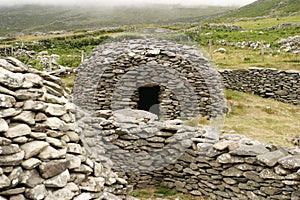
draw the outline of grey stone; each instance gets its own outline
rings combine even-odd
[[[282,158],[278,161],[284,168],[289,169],[296,169],[300,168],[300,156],[298,155],[292,156],[290,155]]]
[[[24,151],[20,151],[20,152],[14,154],[6,155],[0,155],[0,166],[14,166],[19,165],[22,161],[24,157],[25,154]]]
[[[8,155],[17,153],[21,151],[21,148],[20,150],[19,145],[15,144],[11,144],[9,145],[4,145],[0,146],[0,155]]]
[[[272,179],[279,180],[283,179],[283,177],[277,174],[271,169],[263,169],[260,173],[260,177],[264,179]]]
[[[281,193],[281,189],[272,187],[261,187],[260,190],[261,191],[266,194],[268,195],[272,195],[279,194]]]
[[[10,199],[8,200],[26,200],[24,196],[25,195],[19,194],[17,195],[10,196]]]
[[[24,75],[19,73],[12,73],[12,72],[1,67],[0,68],[0,82],[5,86],[9,88],[19,88],[23,85],[24,79]]]
[[[9,196],[17,195],[25,192],[25,187],[19,187],[21,188],[16,188],[10,189],[0,192],[0,195]]]
[[[46,138],[46,142],[47,142],[52,145],[56,147],[62,148],[64,145],[62,141],[58,139],[50,137],[48,137]]]
[[[25,159],[28,159],[38,154],[44,150],[47,146],[48,146],[50,145],[46,142],[42,141],[33,141],[22,145],[21,148],[22,149],[25,151]]]
[[[241,177],[243,174],[243,172],[234,167],[230,167],[230,168],[223,171],[220,173],[224,176],[235,177]]]
[[[66,160],[69,161],[69,166],[68,168],[70,169],[79,168],[81,164],[81,159],[78,157],[74,155],[70,154],[66,154]]]
[[[9,138],[13,138],[22,136],[27,135],[31,133],[31,130],[29,126],[25,124],[12,124],[14,125],[10,125],[10,127],[7,132],[4,133],[5,136]]]
[[[42,97],[44,93],[41,89],[35,88],[31,88],[29,89],[20,89],[16,91],[15,90],[16,97],[17,99],[22,100],[36,100],[41,97]]]
[[[70,177],[69,171],[67,170],[63,171],[65,172],[60,173],[60,174],[53,177],[44,181],[44,183],[46,187],[56,187],[54,188],[58,187],[60,188],[66,186],[68,181],[69,181]]]
[[[1,59],[1,66],[6,69],[13,72],[24,72],[28,70],[29,69],[28,66],[27,66],[17,59],[12,57],[8,57],[4,59]]]
[[[103,199],[116,200],[122,200],[122,198],[115,195],[107,192],[103,192],[101,196],[99,197]]]
[[[44,102],[40,101],[26,100],[28,101],[25,101],[23,106],[23,110],[39,111],[41,111],[45,110],[46,106]]]
[[[237,181],[231,178],[223,178],[224,182],[230,185],[233,185],[237,183]]]
[[[68,146],[67,151],[68,153],[81,154],[82,154],[82,149],[80,145],[75,143],[68,143],[67,146]]]
[[[29,159],[22,162],[21,164],[23,168],[28,169],[33,169],[42,163],[41,160],[40,160],[36,158],[29,158]]]
[[[14,138],[11,140],[15,143],[23,144],[27,142],[28,142],[29,139],[25,136],[21,136],[19,137]]]
[[[38,140],[43,140],[47,138],[47,134],[42,132],[31,132],[30,135],[30,137],[34,138]]]
[[[12,141],[9,139],[2,137],[0,137],[0,145],[10,145]]]
[[[1,94],[0,95],[0,109],[1,107],[4,108],[9,108],[13,107],[16,103],[16,101],[14,97],[12,96]]]
[[[44,180],[39,174],[36,169],[31,169],[33,170],[27,170],[21,175],[21,179],[20,182],[24,185],[28,187],[32,187],[31,188],[36,186],[42,183]]]
[[[78,134],[76,132],[72,131],[67,131],[66,134],[69,138],[71,142],[73,142],[77,143],[79,140],[80,139]]]
[[[228,153],[225,153],[217,157],[217,161],[220,163],[226,164],[227,163],[242,163],[244,162],[244,158],[242,157],[232,156]]]
[[[0,118],[0,132],[6,132],[8,129],[9,128],[7,123],[4,119]]]
[[[15,187],[19,183],[21,178],[21,174],[23,173],[23,169],[21,167],[18,167],[14,168],[8,177],[11,181],[11,187]]]
[[[64,158],[66,154],[66,148],[57,150],[51,146],[48,146],[40,152],[38,156],[40,159],[45,160],[61,158]]]
[[[43,123],[46,125],[50,128],[54,130],[66,131],[70,129],[69,128],[67,124],[65,122],[60,119],[56,117],[50,117]]]
[[[35,114],[33,112],[29,111],[24,111],[22,112],[18,115],[13,118],[13,120],[18,121],[24,122],[30,125],[31,125],[35,124]]]
[[[270,151],[263,145],[261,144],[255,144],[253,145],[242,145],[238,147],[238,148],[234,150],[229,152],[229,153],[233,155],[248,156],[255,156],[267,153]]]
[[[20,111],[22,110],[13,108],[10,108],[6,109],[0,109],[0,117],[7,118],[5,117],[10,117],[18,115],[18,114],[22,112]]]
[[[93,192],[99,192],[103,190],[105,182],[105,179],[101,177],[88,177],[86,181],[82,182],[79,187],[81,190]]]
[[[31,73],[28,73],[24,74],[25,81],[24,84],[26,84],[26,86],[32,88],[30,87],[37,86],[42,86],[43,82],[41,77],[39,75]],[[23,86],[24,88],[24,85]]]
[[[273,167],[277,163],[279,159],[285,156],[286,154],[279,150],[276,151],[270,152],[269,152],[265,154],[259,155],[257,157],[258,161],[259,161],[265,164],[270,167]]]
[[[243,174],[247,179],[254,180],[254,181],[260,183],[258,182],[263,182],[263,180],[257,172],[251,171],[246,171],[248,172],[244,172]]]
[[[47,104],[47,108],[45,109],[45,113],[46,113],[53,116],[61,116],[65,114],[66,112],[65,107],[61,105],[53,104]]]
[[[224,150],[234,143],[233,141],[223,140],[225,141],[222,141],[218,142],[213,145],[213,148],[220,151]]]
[[[10,179],[6,176],[2,174],[0,177],[0,189],[5,188],[10,186]]]
[[[45,186],[42,184],[40,185],[38,185],[31,189],[27,189],[25,193],[26,197],[34,200],[41,200],[45,198],[48,194],[48,193]]]
[[[65,160],[66,159],[63,159],[59,160],[54,160],[44,163],[43,162],[40,166],[39,164],[39,170],[43,178],[50,178],[57,175],[61,173],[67,169],[69,165],[69,161]]]
[[[93,197],[90,193],[84,192],[74,198],[74,200],[89,200],[93,198]]]
[[[43,113],[37,113],[35,117],[35,121],[37,122],[46,121],[48,119],[46,115]]]
[[[73,198],[75,195],[75,193],[69,189],[67,188],[64,188],[57,190],[52,193],[46,196],[45,200],[69,200],[73,199]]]

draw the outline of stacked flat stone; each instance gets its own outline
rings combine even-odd
[[[118,110],[113,112],[109,110],[104,110],[97,112],[98,117],[84,117],[78,120],[80,134],[85,144],[87,149],[95,159],[105,158],[102,162],[107,161],[106,157],[110,159],[109,162],[113,164],[112,168],[118,172],[130,172],[130,174],[138,174],[142,172],[148,172],[155,175],[154,171],[175,162],[181,154],[183,154],[188,147],[192,146],[192,138],[204,138],[207,132],[203,127],[199,128],[184,125],[182,120],[173,120],[159,121],[157,115],[141,110],[123,109],[125,110]],[[210,139],[210,147],[218,140],[218,134],[214,138],[210,137],[207,141]],[[193,146],[194,150],[198,147]]]
[[[139,110],[126,109],[114,111],[104,110],[97,112],[99,122],[87,125],[91,121],[96,122],[96,117],[85,121],[87,128],[97,125],[97,129],[81,132],[90,151],[95,153],[95,157],[107,156],[120,176],[126,178],[129,183],[139,188],[147,188],[151,185],[155,186],[163,185],[181,192],[195,195],[208,196],[214,199],[300,199],[300,148],[284,147],[258,142],[241,135],[233,134],[216,135],[210,132],[213,127],[191,127],[185,126],[183,121],[177,120],[158,121],[154,114]],[[167,148],[169,144],[175,141],[173,146]],[[82,131],[85,126],[81,125]],[[177,144],[182,144],[178,148]]]
[[[219,70],[219,72],[223,78],[225,88],[245,92],[256,94],[265,98],[271,98],[279,101],[296,105],[300,105],[300,72],[295,70],[290,70],[286,71],[270,68],[265,69],[263,68],[250,68],[248,69],[236,69],[232,70],[228,69],[223,70]]]
[[[126,196],[130,188],[127,184],[126,180],[120,178],[108,168],[88,157],[85,150],[81,144],[77,133],[75,133],[75,125],[74,108],[69,100],[69,96],[63,87],[59,78],[40,72],[32,68],[30,68],[14,58],[7,58],[5,59],[0,59],[0,199],[20,200],[25,199],[32,199],[37,200],[44,199],[48,200],[55,199],[74,199],[78,200],[95,199],[121,199]],[[112,194],[112,193],[122,195],[118,197]]]

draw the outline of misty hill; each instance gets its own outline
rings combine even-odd
[[[48,6],[26,5],[25,6],[9,7],[0,7],[0,36],[3,36],[9,33],[20,33],[18,32],[30,33],[39,31],[46,32],[56,30],[72,30],[90,28],[98,28],[124,25],[145,24],[159,24],[182,23],[190,23],[197,22],[227,11],[233,8],[209,6],[203,7],[185,7],[178,5],[153,5],[129,7],[124,6],[120,7],[80,7]]]
[[[249,17],[270,16],[284,16],[299,13],[300,9],[300,1],[298,0],[258,0],[253,3],[240,8],[229,13],[223,16],[222,15],[222,19],[227,18],[239,18]]]

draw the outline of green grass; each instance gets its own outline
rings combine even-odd
[[[296,27],[292,27],[270,30],[262,30],[260,29],[274,27],[280,24],[300,22],[300,14],[295,16],[285,17],[279,19],[273,18],[255,21],[243,21],[232,23],[228,23],[228,25],[238,25],[245,29],[244,31],[232,30],[228,28],[224,28],[208,27],[204,22],[201,26],[201,31],[197,31],[197,29],[193,28],[186,32],[189,37],[194,39],[201,49],[206,52],[206,56],[210,57],[212,54],[212,59],[217,67],[223,69],[249,68],[250,67],[275,68],[285,70],[300,70],[299,59],[299,55],[288,52],[288,54],[280,49],[281,44],[278,43],[281,39],[299,35],[300,30],[300,26]],[[257,42],[261,42],[271,45],[271,49],[265,49],[263,55],[260,49],[253,50],[252,48],[245,47],[244,49],[232,46],[238,42],[244,42],[242,41]],[[221,47],[227,49],[226,53],[213,52]],[[228,45],[222,46],[217,42],[225,39]],[[209,46],[209,41],[211,41],[211,49]]]
[[[232,8],[214,6],[206,7],[185,7],[177,5],[152,4],[154,5],[142,6],[122,6],[110,7],[96,6],[92,7],[76,6],[71,7],[55,6],[36,6],[32,5],[0,8],[0,36],[10,33],[20,33],[18,32],[30,33],[39,31],[46,32],[56,30],[77,30],[108,27],[114,27],[127,25],[148,24],[156,24],[189,23],[198,22],[210,17],[227,11]]]
[[[242,21],[234,22],[228,22],[228,24],[231,24],[240,26],[248,30],[257,30],[270,27],[274,27],[280,24],[289,23],[295,24],[299,24],[300,22],[300,14],[299,14],[292,16],[276,17],[263,19],[255,20]]]
[[[188,194],[183,194],[171,189],[164,187],[160,187],[158,188],[151,188],[135,190],[128,195],[135,197],[136,197],[142,200],[155,200],[161,198],[169,200],[173,200],[177,199],[184,200],[208,200],[208,198],[204,197],[193,196]]]
[[[299,55],[290,53],[280,52],[282,53],[277,53],[273,51],[265,50],[264,57],[262,57],[260,50],[242,49],[231,47],[225,47],[219,45],[213,46],[213,50],[223,47],[228,51],[226,53],[216,52],[212,53],[215,66],[220,69],[246,69],[250,67],[270,68],[274,68],[282,70],[296,70],[300,71],[300,62]],[[207,52],[210,50],[207,46],[203,49]]]
[[[251,94],[247,94],[227,89],[226,94],[231,111],[227,116],[225,120],[224,129],[225,133],[235,133],[244,135],[262,142],[286,146],[291,146],[292,144],[288,141],[296,135],[300,135],[300,106],[296,106],[280,102],[270,99],[265,99]]]
[[[270,16],[269,15],[277,16],[278,15],[287,15],[291,13],[298,12],[299,12],[300,8],[300,5],[298,0],[258,0],[253,3],[245,6],[237,10],[235,10],[221,17],[220,19],[224,20],[225,19],[233,19],[245,17]]]

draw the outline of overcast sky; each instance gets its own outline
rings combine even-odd
[[[192,5],[220,5],[229,6],[233,5],[238,6],[242,6],[253,2],[256,0],[0,0],[0,5],[5,6],[25,4],[48,4],[69,5],[96,5],[94,4],[103,5],[127,5],[134,4],[132,5],[154,3],[154,4],[158,3],[171,4]]]

